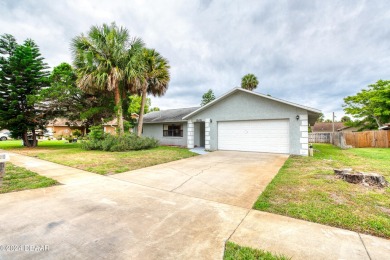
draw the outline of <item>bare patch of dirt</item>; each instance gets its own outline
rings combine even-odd
[[[378,206],[377,208],[384,213],[390,216],[390,209],[389,208],[381,207],[383,206]]]
[[[332,200],[336,203],[340,205],[345,204],[345,199],[342,197],[334,193],[331,193],[330,196]]]
[[[338,179],[333,175],[317,174],[313,176],[317,179],[335,180]]]

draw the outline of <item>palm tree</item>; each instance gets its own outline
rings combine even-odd
[[[255,75],[253,74],[247,74],[242,78],[241,83],[241,87],[244,89],[252,91],[257,88],[257,87],[259,83]]]
[[[154,49],[150,49],[144,48],[141,55],[139,57],[141,61],[132,64],[138,64],[139,68],[133,70],[139,75],[134,75],[133,79],[133,91],[139,92],[137,93],[142,96],[141,105],[138,123],[138,127],[137,131],[139,137],[142,133],[143,124],[144,108],[146,100],[148,94],[152,94],[154,96],[160,96],[164,95],[167,90],[170,79],[170,74],[169,72],[170,66],[167,60],[156,51]]]
[[[114,93],[116,113],[120,135],[124,133],[122,99],[126,97],[126,92],[130,87],[133,80],[135,66],[131,65],[135,58],[142,49],[144,45],[141,39],[137,38],[130,38],[127,28],[117,27],[115,23],[110,24],[112,25],[103,24],[103,26],[92,26],[86,36],[83,34],[74,38],[71,45],[74,63],[78,75],[77,84],[80,88],[87,92],[104,92],[108,91]]]

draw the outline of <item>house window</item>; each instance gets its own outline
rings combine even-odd
[[[181,137],[183,137],[183,125],[181,124],[164,124],[163,127],[163,136]]]

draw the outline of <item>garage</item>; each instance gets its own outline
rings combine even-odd
[[[240,121],[224,121],[218,122],[218,150],[250,151],[255,152],[280,153],[289,153],[289,119],[283,120],[262,120]]]
[[[275,97],[258,93],[240,88],[236,88],[209,103],[197,109],[181,118],[187,122],[187,147],[191,149],[197,145],[195,138],[200,134],[204,133],[205,149],[210,151],[219,150],[244,151],[300,155],[307,156],[309,151],[308,136],[309,126],[314,124],[322,111],[316,109],[279,99]],[[195,126],[200,122],[204,123],[204,132],[199,131]]]

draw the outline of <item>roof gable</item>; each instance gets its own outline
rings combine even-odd
[[[315,114],[320,114],[321,112],[320,110],[304,106],[291,102],[283,100],[269,96],[251,91],[240,88],[234,88],[234,89],[204,106],[199,108],[191,113],[189,114],[184,116],[183,119],[185,120],[198,113],[205,110],[210,107],[230,96],[241,91],[247,93],[264,98],[278,102],[285,104],[302,109],[303,109]]]

